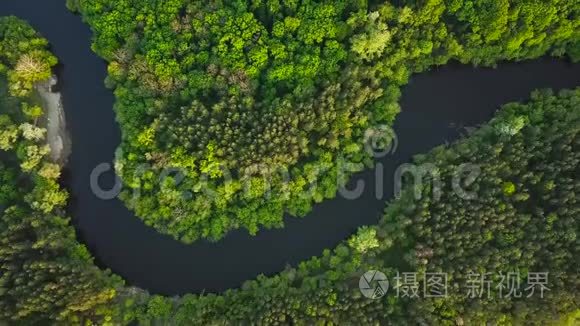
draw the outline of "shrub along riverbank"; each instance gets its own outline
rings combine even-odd
[[[379,139],[378,147],[389,142],[389,134],[384,134],[399,112],[400,87],[407,83],[410,75],[453,60],[480,65],[492,65],[501,60],[523,60],[547,54],[558,56],[567,54],[574,60],[580,59],[578,5],[567,1],[399,1],[397,6],[390,2],[344,1],[218,1],[209,4],[185,0],[159,1],[86,1],[68,0],[69,8],[79,12],[95,33],[93,49],[110,63],[107,85],[114,89],[116,100],[115,109],[124,135],[115,167],[126,186],[121,198],[147,224],[184,242],[191,242],[200,238],[221,239],[230,229],[244,228],[254,235],[260,228],[282,227],[283,212],[304,217],[314,203],[333,197],[350,174],[372,164],[373,156],[364,148],[367,142]],[[339,161],[349,162],[349,172],[342,171]]]

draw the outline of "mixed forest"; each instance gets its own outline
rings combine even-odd
[[[577,3],[563,0],[537,1],[478,0],[376,1],[311,1],[247,0],[202,2],[185,0],[157,1],[68,0],[68,7],[79,12],[94,31],[93,50],[109,62],[107,84],[116,95],[115,111],[124,136],[116,157],[116,170],[126,186],[121,198],[149,225],[187,243],[203,238],[218,240],[231,229],[244,228],[254,235],[261,228],[282,227],[284,212],[303,217],[314,203],[333,197],[351,174],[373,164],[373,155],[364,148],[369,139],[388,144],[390,135],[387,131],[399,111],[400,86],[407,84],[410,75],[453,60],[478,65],[492,65],[503,60],[523,60],[548,54],[580,60],[580,9]],[[339,162],[348,162],[348,172],[344,171]]]
[[[48,42],[23,21],[7,16],[0,21],[0,324],[147,325],[213,325],[246,324],[285,325],[370,325],[575,324],[580,318],[579,240],[580,140],[580,90],[535,91],[526,102],[505,104],[491,121],[464,139],[415,157],[413,164],[422,171],[418,178],[404,177],[401,196],[388,203],[378,224],[364,227],[336,247],[273,276],[261,276],[223,294],[192,294],[167,298],[125,285],[119,277],[96,267],[86,247],[78,242],[65,209],[69,195],[58,183],[62,168],[49,159],[44,115],[34,85],[50,77],[57,60],[48,50]],[[453,60],[478,65],[492,65],[503,60],[523,60],[548,54],[580,60],[580,6],[572,1],[442,0],[380,2],[267,0],[195,2],[191,1],[67,0],[68,7],[80,13],[94,31],[93,49],[110,63],[107,83],[116,95],[115,109],[124,137],[117,154],[116,168],[127,187],[121,198],[150,225],[187,243],[202,238],[218,240],[230,230],[243,227],[253,234],[263,227],[281,227],[283,212],[303,217],[315,203],[332,197],[349,175],[341,175],[337,162],[345,159],[361,170],[374,163],[364,144],[396,119],[400,89],[413,74]],[[446,297],[408,297],[395,295],[407,285],[394,281],[386,296],[375,300],[364,297],[359,290],[359,278],[367,270],[381,270],[392,280],[401,272],[414,272],[421,278],[429,272],[446,273],[450,286]],[[494,286],[482,297],[468,297],[464,286],[470,273],[488,274],[495,279],[510,272],[524,296],[502,296]],[[526,280],[530,272],[550,272],[545,294],[526,297]],[[478,168],[475,176],[463,178],[460,193],[454,180],[465,165]]]
[[[572,325],[580,319],[578,261],[578,237],[580,204],[576,196],[580,183],[576,176],[580,173],[580,89],[562,91],[556,95],[549,90],[535,92],[528,103],[506,104],[492,121],[467,138],[449,146],[439,146],[427,154],[415,156],[414,165],[428,167],[419,180],[405,179],[402,195],[386,206],[384,215],[377,225],[364,227],[337,247],[272,277],[260,277],[222,295],[187,295],[179,299],[142,295],[123,313],[145,325],[158,323],[183,325],[232,324],[294,325],[414,325],[524,325]],[[400,280],[392,283],[392,288],[382,299],[372,300],[361,295],[358,284],[360,276],[367,270],[385,271],[390,280],[396,280],[397,272],[417,273],[417,288],[423,288],[421,281],[428,272],[446,273],[449,286],[446,297],[427,298],[422,294],[416,297],[401,295],[403,288],[414,286]],[[469,273],[490,275],[496,283],[481,297],[467,295]],[[531,297],[526,280],[530,271],[550,271],[543,298],[538,290]],[[522,295],[501,296],[498,277],[510,274],[516,280],[514,290]],[[475,178],[462,178],[462,192],[453,187],[457,173],[466,165],[477,166],[479,172]]]
[[[68,196],[58,183],[61,167],[50,160],[46,136],[44,113],[35,88],[36,83],[51,78],[51,69],[58,61],[47,49],[49,43],[24,22],[13,17],[0,17],[0,323],[33,325],[59,320],[77,324],[93,315],[95,309],[111,300],[122,281],[97,268],[85,246],[77,242],[74,230],[64,212]]]

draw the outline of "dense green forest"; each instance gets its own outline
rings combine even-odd
[[[43,113],[34,87],[35,83],[49,78],[52,74],[51,69],[58,61],[47,49],[48,42],[23,21],[10,17],[0,19],[0,277],[0,324],[17,322],[24,325],[41,324],[49,320],[78,324],[82,319],[91,318],[99,308],[116,296],[115,289],[123,283],[118,277],[112,277],[95,266],[87,249],[76,241],[75,232],[64,212],[68,194],[59,185],[60,167],[48,159],[49,147],[46,143],[46,130],[42,127]]]
[[[78,242],[65,210],[68,194],[59,185],[60,167],[49,160],[44,117],[34,85],[50,77],[57,60],[48,50],[48,42],[22,21],[12,17],[0,19],[0,324],[147,325],[204,325],[255,324],[278,325],[381,325],[573,324],[580,322],[580,268],[578,238],[580,205],[575,194],[580,190],[580,90],[535,91],[528,102],[504,105],[495,118],[463,140],[415,157],[413,164],[423,173],[417,180],[406,174],[400,196],[388,204],[379,224],[365,227],[336,247],[271,277],[261,276],[223,294],[190,294],[180,297],[163,297],[125,286],[120,278],[96,267],[86,247]],[[487,66],[501,60],[520,60],[548,54],[580,59],[579,4],[565,1],[443,0],[380,2],[353,1],[325,2],[283,0],[222,2],[67,0],[69,7],[80,12],[95,31],[94,50],[110,62],[107,84],[113,88],[117,99],[115,109],[124,134],[116,165],[129,189],[122,194],[125,202],[155,228],[187,242],[203,237],[218,239],[231,229],[242,227],[256,233],[259,227],[280,227],[283,211],[303,216],[313,203],[335,195],[338,181],[347,180],[336,165],[340,158],[355,164],[353,172],[373,163],[363,144],[396,118],[400,89],[412,74],[452,60]],[[401,272],[417,273],[419,281],[430,272],[447,274],[447,296],[410,298],[397,294],[408,285],[394,279]],[[482,297],[470,297],[466,292],[470,273],[489,274],[496,285],[501,275],[512,274],[522,296],[503,296],[495,286]],[[383,271],[392,283],[387,295],[375,300],[364,297],[359,288],[360,275],[369,270]],[[544,297],[528,295],[529,272],[550,272]],[[465,166],[476,168],[476,176],[463,175],[458,186],[456,179]],[[168,170],[180,169],[185,175],[158,181]],[[271,182],[268,196],[264,176]]]
[[[358,233],[337,247],[272,277],[260,277],[222,295],[206,294],[171,298],[151,295],[137,289],[124,287],[118,278],[95,267],[86,248],[76,241],[73,229],[62,211],[68,195],[58,185],[59,167],[47,160],[41,109],[35,96],[34,83],[49,77],[56,60],[46,49],[48,43],[23,22],[14,18],[1,18],[0,23],[1,75],[0,104],[1,134],[0,196],[2,245],[0,251],[0,320],[24,324],[48,323],[117,325],[137,322],[142,325],[174,324],[178,325],[255,323],[260,324],[393,324],[426,323],[430,324],[523,323],[573,323],[578,317],[578,253],[577,238],[579,205],[575,195],[580,185],[575,177],[580,171],[580,89],[563,91],[557,96],[548,91],[535,92],[528,104],[507,104],[491,122],[466,139],[447,147],[442,146],[415,158],[416,166],[429,166],[431,172],[422,176],[423,186],[406,178],[401,197],[387,205],[384,216],[376,226],[362,227]],[[512,272],[523,280],[529,271],[550,271],[546,297],[499,297],[496,292],[488,299],[466,297],[461,288],[450,288],[446,298],[404,298],[395,294],[404,285],[394,282],[391,291],[381,299],[373,300],[363,297],[358,286],[360,275],[371,268],[382,271],[392,278],[399,272],[415,272],[422,276],[429,271],[446,272],[450,280],[463,284],[467,272],[499,274]],[[458,168],[466,164],[478,166],[481,173],[462,189],[472,195],[460,195],[452,185]],[[435,191],[433,175],[438,175],[442,187]],[[525,291],[523,282],[518,290]]]
[[[176,299],[137,293],[112,312],[124,320],[136,320],[141,324],[201,325],[252,324],[275,325],[415,325],[493,325],[550,324],[573,325],[580,320],[578,304],[580,280],[577,272],[580,267],[578,239],[580,204],[576,196],[580,183],[576,176],[580,174],[580,89],[565,90],[556,95],[549,91],[536,91],[528,104],[514,103],[505,105],[492,121],[467,138],[449,146],[442,146],[414,159],[415,166],[429,167],[428,172],[421,176],[422,184],[406,177],[400,198],[388,204],[383,217],[377,225],[359,229],[358,233],[334,249],[272,277],[260,277],[222,295],[188,295]],[[421,289],[421,277],[430,272],[447,273],[447,297],[427,298],[420,291],[419,297],[404,297],[400,292],[408,283],[393,281],[387,295],[375,300],[364,297],[359,290],[359,278],[367,270],[380,270],[393,280],[397,272],[415,272]],[[494,282],[489,293],[472,298],[467,294],[469,273],[488,274]],[[530,296],[528,272],[550,272],[543,298],[538,289]],[[453,187],[457,174],[466,164],[477,166],[479,172],[475,178],[462,178],[462,192]],[[509,274],[517,281],[513,287],[522,297],[501,295],[500,276]],[[435,174],[442,185],[436,189]]]
[[[184,242],[191,242],[199,238],[220,239],[230,229],[245,228],[253,235],[262,227],[281,227],[284,211],[296,216],[305,216],[313,203],[334,197],[349,175],[372,164],[373,156],[364,146],[371,139],[389,143],[388,129],[399,111],[400,87],[408,82],[409,75],[452,60],[479,65],[492,65],[501,60],[522,60],[548,54],[558,56],[567,54],[574,60],[580,59],[580,8],[576,2],[563,0],[537,1],[480,0],[372,1],[351,0],[333,1],[242,0],[205,2],[184,0],[156,1],[67,0],[68,7],[79,12],[95,33],[93,49],[109,62],[107,84],[115,90],[117,119],[121,126],[123,139],[117,154],[116,169],[126,185],[121,197],[147,224]],[[339,163],[348,162],[348,172]]]

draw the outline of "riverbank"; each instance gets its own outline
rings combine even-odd
[[[48,80],[36,84],[35,88],[42,102],[42,106],[44,110],[44,115],[41,123],[47,130],[47,142],[50,147],[50,156],[52,161],[58,164],[63,168],[66,164],[71,151],[71,139],[66,127],[66,122],[64,108],[62,102],[62,96],[60,92],[54,92],[53,87],[57,84],[58,80],[55,75]]]

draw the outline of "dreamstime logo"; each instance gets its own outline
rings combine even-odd
[[[400,198],[404,187],[403,175],[408,174],[412,179],[410,190],[413,189],[415,199],[420,201],[423,195],[423,190],[427,184],[431,187],[431,191],[434,201],[440,200],[444,186],[441,176],[441,167],[431,163],[416,164],[406,163],[399,166],[394,173],[394,190],[395,198]],[[472,200],[477,198],[477,194],[474,190],[468,191],[469,187],[473,184],[482,173],[480,164],[465,163],[451,167],[451,188],[454,194],[460,198],[466,200]]]
[[[375,127],[367,129],[364,135],[364,147],[366,152],[374,158],[377,159],[384,157],[389,154],[393,154],[397,151],[399,142],[397,135],[393,129],[393,128],[387,125],[380,125]]]
[[[95,167],[92,171],[90,175],[90,187],[93,193],[98,198],[102,200],[110,200],[115,198],[119,195],[122,190],[123,186],[121,179],[117,176],[115,176],[115,182],[112,188],[107,190],[102,188],[99,183],[99,180],[102,175],[108,172],[113,171],[112,165],[108,163],[101,163]]]
[[[372,299],[379,299],[384,296],[387,292],[389,287],[389,282],[385,274],[379,271],[374,270],[370,270],[365,273],[360,277],[359,282],[359,288],[362,294],[366,297]]]

